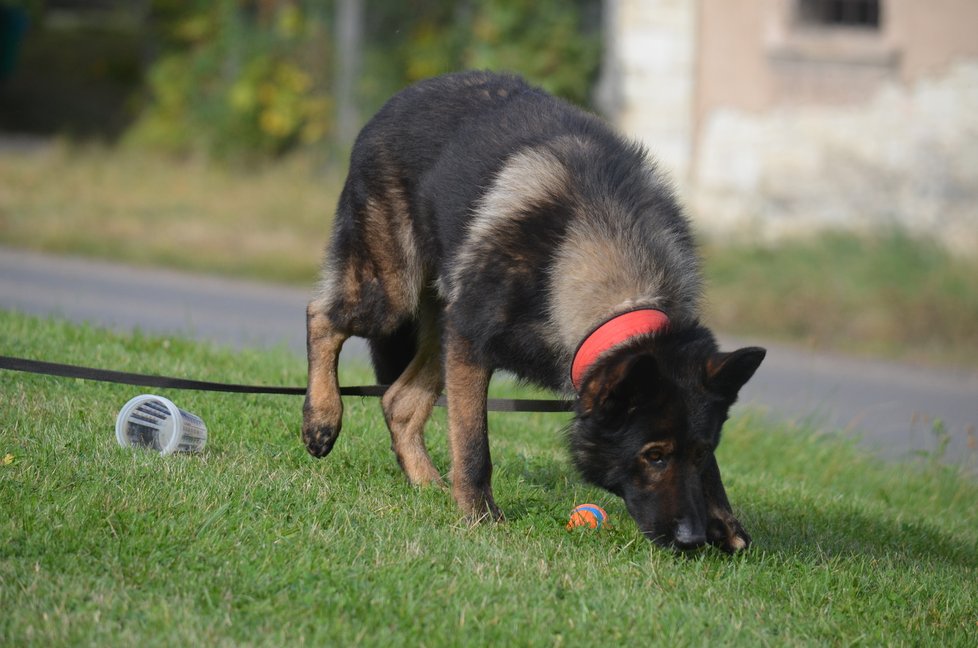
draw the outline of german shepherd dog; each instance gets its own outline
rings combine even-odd
[[[687,551],[709,542],[730,553],[746,548],[751,539],[731,512],[714,455],[729,408],[766,353],[758,347],[721,354],[712,334],[699,323],[700,267],[690,228],[665,179],[642,148],[619,137],[600,120],[512,76],[472,71],[425,80],[396,94],[363,128],[352,150],[349,173],[341,194],[318,292],[307,309],[308,387],[301,437],[312,456],[329,454],[341,430],[342,408],[336,367],[342,343],[350,336],[367,337],[377,380],[390,385],[381,402],[396,458],[411,484],[439,483],[442,479],[426,451],[423,428],[443,387],[448,406],[452,494],[470,520],[503,518],[493,498],[487,420],[487,390],[492,372],[502,368],[527,381],[576,395],[569,437],[573,461],[584,478],[623,498],[640,531],[657,544]]]

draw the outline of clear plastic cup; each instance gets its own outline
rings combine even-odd
[[[178,408],[172,401],[160,396],[145,394],[136,397],[127,402],[120,411],[116,421],[115,431],[118,443],[124,447],[134,446],[155,449],[164,455],[176,452],[198,452],[203,450],[207,439],[207,428],[203,421],[196,415]]]

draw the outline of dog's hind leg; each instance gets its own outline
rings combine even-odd
[[[343,406],[339,390],[337,367],[341,348],[349,334],[337,328],[330,322],[322,302],[315,300],[308,305],[307,314],[308,386],[303,412],[302,439],[309,453],[316,457],[323,457],[331,451],[341,429]]]
[[[340,196],[329,252],[324,265],[319,296],[311,302],[307,311],[307,327],[309,380],[302,427],[303,440],[311,455],[322,457],[330,452],[340,431],[343,410],[337,378],[337,365],[340,348],[349,336],[354,335],[373,340],[389,340],[415,319],[424,280],[424,271],[413,233],[407,198],[398,184],[382,173],[372,184],[364,182],[364,178],[352,172]],[[386,373],[404,360],[393,356],[380,373]]]
[[[424,439],[424,428],[442,388],[442,379],[440,357],[440,332],[436,319],[424,306],[416,327],[418,332],[415,355],[408,365],[383,396],[382,405],[386,421],[391,434],[392,448],[402,469],[411,483],[417,485],[441,483],[440,475],[427,452]],[[375,358],[375,363],[383,358]],[[378,349],[374,347],[376,357]]]

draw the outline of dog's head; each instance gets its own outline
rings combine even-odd
[[[570,432],[573,461],[584,478],[622,497],[642,533],[658,544],[685,550],[705,544],[711,508],[726,503],[713,455],[719,441],[721,428],[741,387],[749,380],[765,356],[765,350],[754,346],[729,353],[720,353],[712,336],[705,328],[698,327],[680,334],[667,333],[611,352],[593,365],[580,387],[575,419]]]

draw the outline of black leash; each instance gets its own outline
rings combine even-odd
[[[262,386],[212,382],[108,370],[4,356],[0,356],[0,369],[53,376],[147,387],[233,393],[294,395],[304,395],[307,389],[303,387]],[[501,412],[542,412],[546,413],[567,412],[573,410],[573,401],[544,399],[487,399],[487,410]],[[386,385],[340,387],[340,395],[347,396],[380,397],[386,392]],[[435,405],[446,407],[446,399],[442,395]]]

